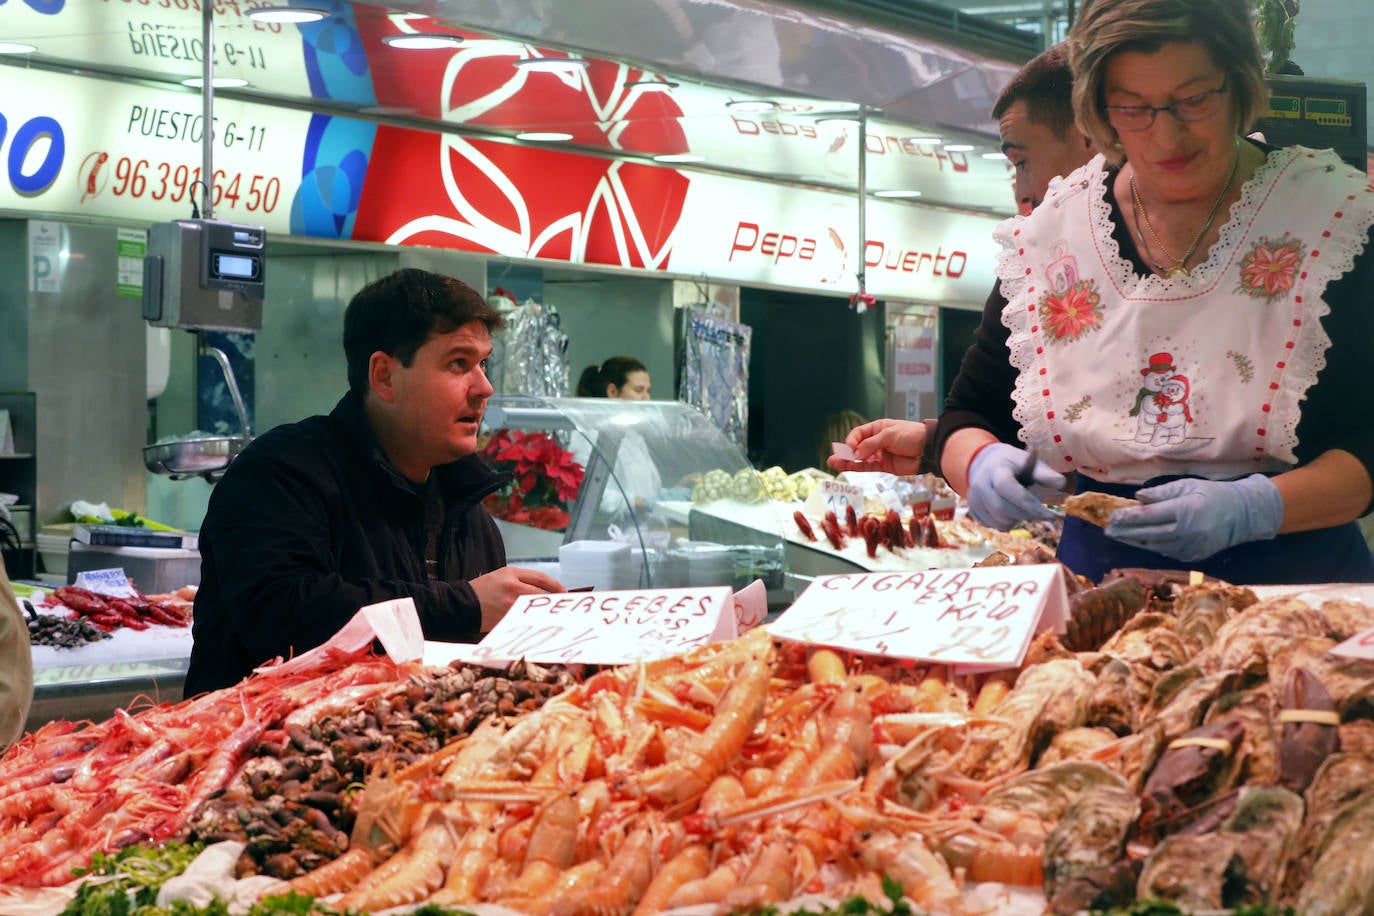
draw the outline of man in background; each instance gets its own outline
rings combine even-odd
[[[556,579],[536,571],[507,566],[502,538],[481,500],[511,479],[490,469],[476,453],[478,428],[493,388],[484,374],[494,332],[504,319],[476,290],[453,278],[417,269],[404,269],[368,284],[353,297],[345,311],[343,340],[349,389],[330,414],[278,427],[253,441],[235,458],[212,493],[200,535],[203,577],[195,600],[192,651],[185,686],[186,696],[234,684],[264,662],[301,653],[328,641],[362,606],[404,596],[414,599],[426,639],[471,642],[497,624],[520,595],[565,590]]]
[[[999,121],[1001,148],[1013,168],[1015,198],[1023,216],[1043,201],[1052,177],[1069,175],[1096,154],[1091,144],[1075,125],[1072,103],[1072,75],[1065,43],[1051,47],[1025,64],[1004,87],[995,102],[991,115]],[[844,441],[853,451],[853,458],[830,457],[827,462],[833,471],[881,471],[901,475],[939,471],[927,446],[933,441],[934,420],[912,421],[882,418],[855,428]]]
[[[991,114],[998,120],[1002,151],[1013,167],[1015,196],[1022,215],[1026,215],[1042,201],[1052,177],[1067,175],[1088,161],[1095,152],[1091,143],[1076,127],[1071,97],[1072,77],[1066,45],[1061,43],[1043,52],[1024,65],[1001,91]]]

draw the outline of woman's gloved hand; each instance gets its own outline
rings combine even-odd
[[[1214,481],[1199,479],[1183,479],[1139,490],[1136,497],[1146,505],[1114,511],[1104,532],[1108,537],[1183,561],[1201,560],[1233,545],[1275,537],[1283,520],[1284,508],[1282,497],[1271,479],[1259,473],[1236,481]]]
[[[990,527],[1007,530],[1020,521],[1053,519],[1054,515],[1043,504],[1042,499],[1062,492],[1066,486],[1066,478],[1041,461],[1036,461],[1029,477],[1029,486],[1017,478],[1030,456],[1026,450],[1004,443],[993,443],[979,448],[970,464],[968,474],[969,486],[967,496],[970,512],[977,521]]]

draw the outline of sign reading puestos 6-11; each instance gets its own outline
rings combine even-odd
[[[0,102],[0,153],[8,171],[0,187],[0,204],[9,208],[154,221],[190,216],[192,193],[200,202],[203,182],[212,186],[215,216],[264,225],[274,231],[289,232],[290,204],[300,182],[301,143],[310,118],[308,114],[220,100],[216,104],[214,139],[215,173],[211,182],[202,173],[203,120],[198,95],[114,84],[95,94],[93,82],[70,76],[41,74],[47,92],[7,94]]]

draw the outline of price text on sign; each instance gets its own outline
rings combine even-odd
[[[108,154],[101,152],[86,157],[80,170],[84,180],[82,201],[97,197],[106,190],[115,196],[178,203],[197,193],[202,171],[200,167],[182,163],[156,162],[124,156],[112,160]],[[278,177],[234,172],[216,169],[214,175],[212,206],[238,210],[269,213],[276,209],[281,199],[281,181]],[[101,171],[107,169],[109,178],[102,178]]]
[[[711,640],[731,637],[737,634],[730,588],[723,586],[706,588],[524,595],[471,653],[478,660],[502,661],[524,658],[532,661],[613,664],[665,657]]]
[[[844,520],[847,507],[852,506],[857,514],[862,514],[864,510],[864,491],[859,485],[830,480],[822,480],[805,502],[805,510],[808,514],[818,518],[823,517],[826,512],[834,512],[839,519]]]
[[[1034,632],[1061,619],[1065,600],[1058,564],[1034,566],[896,573],[847,574],[817,577],[792,607],[768,628],[774,636],[875,654],[977,666],[1013,666],[1019,663]]]
[[[1370,628],[1355,635],[1331,649],[1331,653],[1347,657],[1369,660],[1374,660],[1374,628]]]

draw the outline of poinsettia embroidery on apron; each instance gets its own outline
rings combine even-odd
[[[1101,327],[1104,315],[1102,300],[1094,280],[1081,278],[1076,259],[1068,253],[1068,241],[1060,240],[1053,245],[1054,259],[1046,266],[1045,275],[1050,289],[1039,300],[1037,313],[1045,332],[1045,339],[1050,343],[1068,343],[1076,341]]]
[[[1243,256],[1239,265],[1239,279],[1236,291],[1256,299],[1264,299],[1267,305],[1287,297],[1293,288],[1307,247],[1303,242],[1286,233],[1276,241],[1262,236]]]

